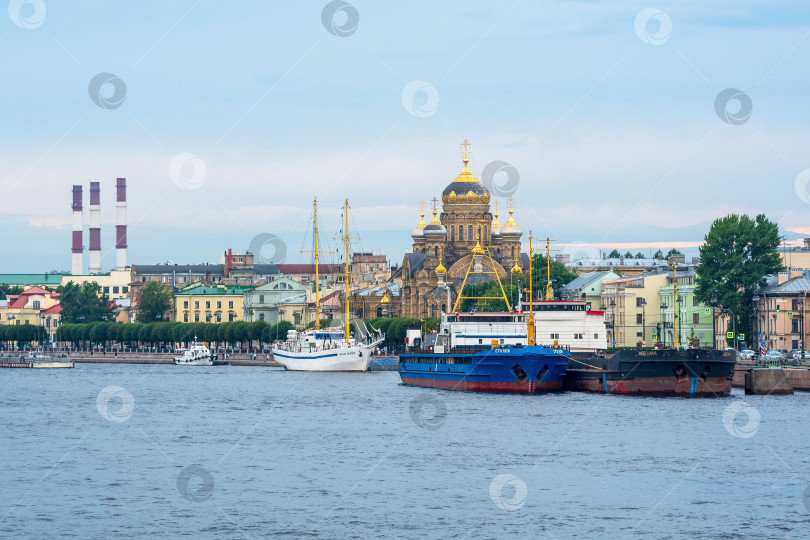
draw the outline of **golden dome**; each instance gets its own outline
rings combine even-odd
[[[381,301],[382,304],[386,304],[390,303],[390,301],[387,295],[384,295]]]
[[[442,203],[449,203],[455,202],[460,203],[484,203],[488,204],[490,200],[490,194],[484,185],[476,178],[472,174],[468,168],[468,163],[469,159],[467,151],[468,141],[463,141],[463,158],[464,166],[461,172],[452,183],[448,185],[442,193]]]
[[[511,273],[515,274],[522,273],[522,269],[516,263],[511,269]]]
[[[411,234],[412,238],[416,239],[419,238],[424,238],[424,229],[426,225],[424,221],[424,212],[423,208],[420,208],[420,221],[418,225],[414,228]]]
[[[441,262],[440,262],[438,266],[435,269],[435,273],[438,274],[444,274],[446,273],[446,269]]]
[[[482,255],[486,252],[485,251],[481,246],[479,242],[476,242],[476,244],[473,248],[472,251],[473,255]]]
[[[509,218],[506,224],[501,227],[500,232],[501,236],[514,236],[518,237],[522,235],[522,230],[515,222],[512,215],[513,213],[513,209],[511,203],[511,199],[510,197]]]
[[[491,232],[493,237],[497,237],[501,235],[500,234],[502,226],[498,219],[499,214],[498,209],[498,200],[495,201],[495,206],[494,219],[491,225]]]

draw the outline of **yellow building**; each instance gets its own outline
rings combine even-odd
[[[316,301],[315,293],[311,291],[281,300],[276,304],[279,322],[286,321],[294,325],[297,329],[302,330],[316,319]],[[343,319],[343,303],[340,289],[329,288],[320,292],[320,319]]]
[[[112,271],[108,274],[82,275],[66,275],[62,276],[60,285],[63,286],[70,282],[80,285],[86,282],[96,282],[101,288],[101,292],[113,300],[130,297],[130,292],[131,270],[128,269],[120,271]]]
[[[651,339],[661,321],[661,303],[658,291],[667,283],[667,272],[654,273],[602,281],[602,303],[605,313],[605,320],[608,331],[608,342],[611,346],[614,339],[616,347],[652,346],[657,340]]]
[[[176,293],[173,300],[174,321],[179,322],[203,322],[214,323],[240,321],[244,320],[244,294],[254,287],[248,286],[214,284],[203,282],[196,282],[185,287]]]
[[[28,287],[19,295],[8,295],[6,300],[0,301],[0,323],[4,324],[25,325],[39,325],[45,327],[52,339],[53,333],[60,323],[60,316],[59,293],[49,291],[39,286]]]

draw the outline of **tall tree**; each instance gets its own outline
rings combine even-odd
[[[657,259],[661,259],[663,258],[663,254],[661,250],[660,249],[656,251],[653,257],[653,258]]]
[[[56,289],[60,294],[61,318],[63,323],[85,323],[103,321],[112,321],[115,317],[115,310],[107,294],[101,294],[101,286],[95,282],[85,282],[78,284],[71,281]]]
[[[642,252],[637,252],[637,254],[635,256],[636,259],[644,259],[644,256]]]
[[[783,265],[777,250],[780,241],[777,223],[769,221],[762,213],[753,219],[746,215],[732,214],[713,222],[705,238],[705,244],[700,247],[700,264],[697,269],[695,294],[700,302],[725,309],[735,318],[738,331],[750,333],[751,302],[755,291],[766,284],[765,276],[783,270]]]
[[[138,322],[147,323],[165,320],[163,315],[170,309],[172,294],[167,284],[157,281],[150,281],[144,285],[138,297],[138,305],[136,313],[136,319]]]
[[[666,256],[668,258],[674,256],[683,256],[684,254],[676,248],[671,248],[673,249],[670,249]]]
[[[608,258],[620,258],[621,256],[620,252],[616,249],[615,248],[608,254]]]
[[[624,257],[628,259],[633,258],[633,257],[632,253],[628,250],[624,255]]]
[[[7,298],[7,295],[18,295],[22,293],[24,289],[20,286],[17,286],[5,284],[0,284],[0,300],[3,300]]]

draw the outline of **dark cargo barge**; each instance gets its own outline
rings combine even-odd
[[[733,352],[704,349],[663,349],[659,350],[622,350],[609,357],[604,357],[575,354],[571,356],[564,381],[564,390],[607,394],[668,397],[722,397],[730,395],[736,358]]]

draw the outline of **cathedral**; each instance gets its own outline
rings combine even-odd
[[[456,297],[474,256],[488,251],[492,258],[484,257],[484,270],[491,273],[475,275],[476,279],[467,283],[479,283],[493,278],[496,271],[501,280],[508,280],[510,273],[521,273],[528,270],[528,255],[521,253],[521,228],[514,222],[510,197],[508,221],[502,226],[498,220],[498,204],[495,200],[495,214],[490,213],[490,194],[486,188],[468,169],[467,140],[463,144],[463,171],[443,191],[441,197],[442,209],[438,215],[438,199],[433,198],[433,219],[426,225],[424,221],[424,210],[420,210],[422,220],[412,232],[413,243],[412,252],[405,255],[402,267],[401,317],[438,317],[442,311],[452,310]],[[450,286],[449,305],[445,282]]]

